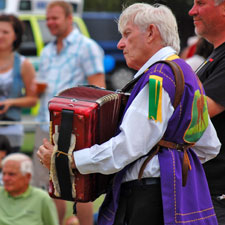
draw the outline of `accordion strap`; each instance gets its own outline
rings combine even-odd
[[[164,61],[160,61],[161,63],[165,63],[170,66],[173,72],[175,79],[175,86],[176,84],[175,95],[174,101],[173,103],[174,109],[176,109],[180,102],[183,95],[185,81],[184,83],[184,77],[183,72],[179,65],[173,61],[166,60]]]
[[[142,76],[142,74],[133,79],[123,87],[120,91],[123,93],[130,92],[134,86]]]
[[[173,104],[174,108],[176,108],[180,102],[183,94],[184,88],[184,79],[183,72],[178,64],[173,61],[167,60],[160,60],[150,66],[151,67],[156,64],[163,63],[169,65],[173,72],[175,79],[176,88],[175,92],[175,96]],[[139,80],[142,76],[142,74],[132,80],[121,89],[120,91],[124,93],[129,92],[131,91],[134,86]]]
[[[69,200],[73,199],[72,194],[72,185],[70,177],[69,160],[67,154],[59,154],[60,155],[56,156],[55,161],[56,171],[60,188],[61,196],[64,196],[65,200]],[[71,135],[73,127],[73,111],[69,110],[62,110],[61,126],[60,126],[58,142],[58,148],[61,152],[65,153],[68,153],[69,148],[70,148],[71,139]]]

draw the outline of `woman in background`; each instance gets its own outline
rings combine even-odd
[[[23,56],[19,55],[16,51],[20,45],[22,41],[22,37],[24,29],[22,22],[14,15],[10,15],[2,14],[0,17],[0,121],[3,125],[0,125],[0,134],[4,134],[9,140],[13,152],[19,151],[23,141],[23,128],[22,124],[14,123],[16,124],[4,125],[4,121],[21,121],[21,107],[31,107],[35,105],[37,101],[36,91],[35,76],[35,72],[34,68],[30,62]]]
[[[213,45],[206,40],[204,38],[200,37],[197,42],[196,45],[196,49],[194,53],[191,57],[187,58],[186,61],[192,68],[195,72],[201,64],[206,60],[211,53],[213,49]]]

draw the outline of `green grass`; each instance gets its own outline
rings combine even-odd
[[[94,213],[98,212],[99,208],[102,203],[104,199],[104,195],[101,195],[100,197],[93,202],[94,212]],[[68,218],[71,214],[72,216],[73,210],[73,202],[67,201],[67,209],[66,218]]]
[[[34,142],[35,134],[32,132],[28,132],[30,133],[25,133],[24,138],[24,142],[21,148],[21,150],[22,152],[31,156],[33,152],[34,146]]]
[[[94,201],[94,213],[98,212],[98,210],[102,203],[104,199],[104,195],[101,195],[99,198]]]
[[[67,207],[66,214],[64,218],[64,224],[66,220],[66,219],[73,215],[73,204],[75,203],[68,201],[67,202]],[[94,214],[98,212],[99,208],[103,201],[104,197],[104,195],[102,195],[97,199],[95,200],[93,204],[94,210]]]

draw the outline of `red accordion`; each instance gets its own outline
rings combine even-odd
[[[78,86],[64,91],[49,101],[50,123],[50,137],[54,147],[54,151],[51,162],[50,177],[49,193],[51,197],[58,198],[71,201],[82,202],[94,201],[98,197],[105,192],[113,176],[94,173],[92,174],[84,175],[80,174],[78,170],[71,170],[70,165],[72,159],[68,157],[68,151],[70,156],[75,149],[75,151],[90,147],[95,144],[100,144],[108,140],[115,135],[119,120],[121,116],[122,109],[126,102],[127,96],[126,94],[111,91],[90,86]]]

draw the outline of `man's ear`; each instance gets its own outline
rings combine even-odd
[[[69,15],[66,17],[70,22],[72,25],[73,22],[73,15]]]
[[[152,26],[151,28],[152,24],[148,26],[146,32],[147,30],[147,35],[149,38],[152,34]]]
[[[27,177],[28,181],[30,181],[32,176],[31,175],[30,173],[26,173],[25,176]]]
[[[153,41],[151,40],[155,39],[156,36],[158,31],[156,26],[154,24],[150,24],[147,29],[147,37],[149,41]]]

